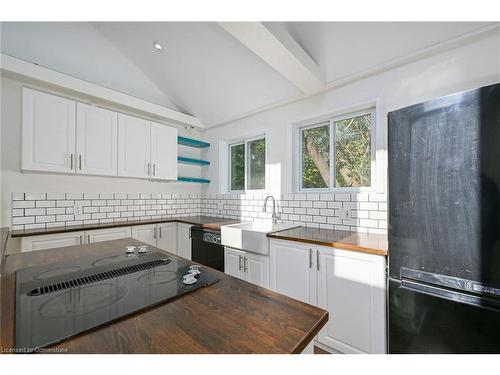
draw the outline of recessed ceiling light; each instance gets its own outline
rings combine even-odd
[[[159,51],[161,51],[163,48],[161,44],[158,43],[160,42],[154,41],[153,44],[154,48]]]

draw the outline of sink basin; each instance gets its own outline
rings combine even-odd
[[[223,245],[256,253],[267,255],[269,251],[269,242],[267,236],[268,233],[284,230],[297,227],[297,225],[280,223],[275,224],[270,221],[255,221],[221,226],[221,240]]]

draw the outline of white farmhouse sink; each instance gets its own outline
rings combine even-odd
[[[258,221],[254,222],[248,222],[221,226],[221,240],[223,245],[226,246],[266,255],[269,251],[269,242],[266,236],[269,233],[275,232],[297,227],[298,225],[278,223],[280,224],[275,224],[270,221]]]

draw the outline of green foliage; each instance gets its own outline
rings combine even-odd
[[[231,190],[245,190],[245,144],[241,144],[239,145],[231,146],[230,151],[230,161],[231,177],[230,186]]]
[[[248,189],[265,189],[265,138],[247,142],[247,150],[245,150],[245,144],[234,145],[230,147],[230,160],[231,178],[230,185],[231,190],[245,190],[245,173],[248,173]],[[247,171],[247,159],[249,166],[248,164],[249,171]]]
[[[360,116],[335,122],[335,187],[350,187],[371,186],[371,115],[366,115]]]
[[[359,116],[334,122],[335,142],[335,187],[355,187],[371,185],[371,133],[372,119],[370,114]],[[329,124],[319,127],[302,130],[302,188],[328,188],[329,184],[330,148]],[[316,151],[316,156],[312,151]]]
[[[314,162],[313,159],[307,149],[307,142],[312,142],[318,151],[320,156],[329,164],[329,149],[330,151],[329,125],[308,129],[302,131],[302,188],[327,188],[329,184],[329,181],[325,181],[321,174],[319,169]]]
[[[256,189],[265,189],[265,138],[253,141],[248,143],[249,160],[250,176],[249,174],[248,188],[253,190]]]

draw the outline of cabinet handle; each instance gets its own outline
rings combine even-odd
[[[159,227],[159,238],[163,237],[162,236],[162,227]]]
[[[79,170],[83,169],[82,168],[82,156],[80,153],[79,158]]]
[[[242,269],[242,256],[239,256],[239,271],[243,270]]]
[[[316,253],[316,267],[319,272],[320,267],[319,260],[319,250],[317,250]]]
[[[151,176],[150,171],[150,164],[148,161],[147,166],[147,172],[148,176]]]
[[[73,170],[73,153],[71,153],[70,156],[70,169]]]
[[[157,237],[157,229],[155,226],[154,231],[154,239],[158,238]]]
[[[153,176],[157,175],[156,174],[156,163],[153,163]]]
[[[242,271],[246,272],[248,269],[248,261],[247,257],[244,257],[244,270]]]
[[[80,237],[80,246],[83,242],[83,236],[82,235],[78,236]]]
[[[90,244],[91,242],[91,238],[89,233],[87,236],[88,243]]]
[[[312,268],[312,248],[310,248],[309,251],[309,268]]]

